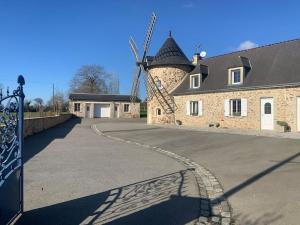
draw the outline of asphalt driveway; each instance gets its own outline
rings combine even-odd
[[[165,128],[146,125],[144,120],[122,121],[103,120],[97,125],[98,129],[107,134],[124,139],[159,147],[194,160],[208,169],[219,179],[225,190],[225,194],[228,198],[231,204],[236,224],[253,224],[257,225],[264,224],[299,225],[300,201],[300,140],[292,139],[285,139],[244,135],[204,132],[199,131]]]
[[[193,173],[171,158],[135,145],[115,141],[99,135],[91,129],[91,125],[100,121],[73,119],[61,125],[30,137],[25,140],[25,179],[24,183],[25,201],[25,212],[16,224],[29,225],[65,225],[88,224],[135,225],[148,224],[177,225],[196,224],[199,214],[199,206],[200,202],[198,186]]]

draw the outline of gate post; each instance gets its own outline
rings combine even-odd
[[[21,157],[20,156],[21,164],[21,172],[20,170],[21,179],[20,186],[21,184],[20,191],[20,212],[23,213],[24,209],[24,184],[23,186],[24,179],[24,175],[23,177],[24,172],[23,165],[23,161],[24,139],[24,101],[25,95],[23,91],[23,85],[25,85],[25,80],[23,76],[21,75],[19,75],[18,80],[19,88],[18,86],[19,92],[19,103],[18,122],[18,132]]]

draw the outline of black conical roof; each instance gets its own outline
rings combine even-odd
[[[170,34],[169,36],[163,45],[153,59],[153,60],[150,65],[150,67],[154,66],[171,65],[184,65],[193,66],[193,65],[188,59]]]

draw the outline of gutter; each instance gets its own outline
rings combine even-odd
[[[211,93],[227,92],[238,91],[244,91],[255,90],[264,89],[283,88],[300,87],[300,82],[295,82],[297,83],[289,83],[273,85],[255,86],[250,87],[246,87],[228,88],[219,89],[207,90],[202,90],[190,92],[188,92],[174,93],[173,96],[190,95],[198,94]]]

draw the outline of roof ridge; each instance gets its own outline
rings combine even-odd
[[[233,54],[241,52],[247,52],[249,51],[258,49],[263,48],[270,47],[276,45],[287,43],[300,40],[300,38],[296,38],[288,40],[272,43],[270,44],[267,44],[260,46],[248,49],[240,50],[231,52],[218,55],[213,56],[203,59],[205,62],[205,60],[219,57]]]

